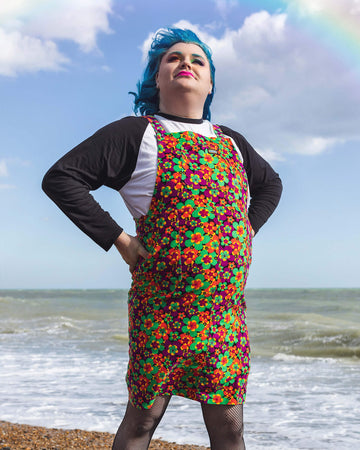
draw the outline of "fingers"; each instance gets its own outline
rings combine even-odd
[[[132,274],[134,270],[139,257],[146,259],[150,256],[149,252],[145,249],[137,237],[132,236],[122,232],[121,234],[115,242],[115,245],[120,253],[125,262],[129,265],[129,269]]]
[[[138,238],[133,238],[137,240],[137,244],[136,252],[132,255],[133,257],[131,262],[129,265],[129,269],[132,274],[134,270],[137,262],[138,262],[139,257],[146,259],[150,256],[150,254],[141,244],[137,239]]]
[[[129,264],[129,270],[131,274],[133,273],[136,265],[136,263],[132,264]]]
[[[139,250],[138,251],[138,255],[144,258],[145,259],[149,257],[150,255],[150,253],[140,244]]]

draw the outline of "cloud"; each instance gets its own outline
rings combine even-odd
[[[261,11],[247,17],[242,26],[237,29],[227,29],[222,36],[216,37],[198,26],[186,21],[179,21],[176,26],[192,29],[212,48],[216,70],[216,91],[212,108],[213,118],[219,123],[227,124],[245,135],[254,146],[272,159],[278,159],[292,153],[315,155],[330,149],[337,142],[360,139],[360,100],[359,77],[342,64],[316,41],[291,24],[286,13],[271,14],[265,11]]]
[[[59,52],[55,43],[48,40],[42,40],[31,36],[23,35],[19,31],[6,32],[0,28],[0,74],[7,76],[14,76],[20,72],[35,72],[39,70],[60,70],[69,60]]]
[[[147,59],[147,56],[151,46],[151,44],[155,36],[155,35],[160,29],[152,33],[149,33],[148,37],[145,40],[140,48],[141,48],[142,54],[142,60],[144,63]]]
[[[308,15],[327,14],[329,11],[332,15],[345,14],[349,16],[360,15],[360,4],[359,0],[317,0],[316,2],[312,0],[301,0],[299,3],[299,0],[286,0],[286,2],[292,9],[305,16]]]
[[[8,170],[7,161],[4,159],[0,159],[0,177],[8,177],[9,174]],[[0,183],[0,190],[6,190],[15,188],[15,186],[14,185],[8,184]]]
[[[99,33],[111,33],[108,16],[111,12],[111,0],[63,0],[59,2],[45,2],[41,0],[15,0],[11,2],[3,2],[0,6],[0,75],[14,76],[22,72],[33,72],[41,70],[60,70],[69,63],[69,58],[58,49],[59,42],[66,40],[76,43],[82,52],[89,52],[97,49],[96,40]]]
[[[238,1],[236,0],[213,0],[217,9],[222,17],[224,17],[229,13],[230,9],[238,4]]]
[[[14,189],[15,187],[15,185],[5,184],[0,184],[0,190],[5,190]]]
[[[8,176],[8,171],[7,164],[5,159],[1,159],[0,162],[0,177],[4,177]]]
[[[26,167],[31,165],[30,161],[24,160],[20,158],[14,157],[10,157],[12,158],[1,158],[0,161],[0,178],[2,177],[4,178],[9,177],[10,179],[10,175],[9,166]],[[0,183],[0,190],[4,190],[13,189],[17,187],[13,184],[5,183]]]

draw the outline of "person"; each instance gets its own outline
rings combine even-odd
[[[154,37],[148,56],[148,64],[135,94],[135,112],[140,115],[123,118],[104,127],[61,158],[46,174],[43,181],[43,190],[75,224],[107,252],[114,244],[129,267],[133,277],[128,299],[129,311],[129,363],[126,377],[130,400],[114,441],[113,450],[146,449],[172,395],[182,396],[200,402],[212,449],[228,450],[245,448],[243,436],[243,404],[245,400],[250,355],[244,290],[251,259],[252,238],[273,212],[279,202],[282,186],[279,176],[239,133],[225,126],[213,125],[210,121],[210,108],[215,88],[215,70],[210,49],[190,30],[170,28],[159,30]],[[128,235],[94,199],[89,192],[105,185],[119,191],[136,224],[136,236]]]

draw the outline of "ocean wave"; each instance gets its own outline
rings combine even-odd
[[[128,341],[128,335],[126,334],[116,334],[112,336],[112,339],[127,343]]]
[[[297,356],[306,356],[320,358],[347,358],[360,359],[360,347],[341,347],[329,346],[331,347],[305,348],[299,348],[293,349],[293,354]]]
[[[301,356],[292,354],[278,353],[271,358],[276,361],[293,362],[312,362],[315,358],[311,356]],[[322,358],[320,359],[325,360],[331,363],[335,363],[336,359],[332,358]]]
[[[360,331],[356,315],[330,316],[327,310],[322,314],[312,312],[306,313],[291,312],[267,313],[262,312],[254,316],[254,320],[249,319],[250,340],[255,355],[268,356],[278,354],[285,354],[303,357],[322,358],[360,358]]]

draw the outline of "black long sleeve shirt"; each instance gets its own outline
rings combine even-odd
[[[95,200],[89,192],[102,186],[106,186],[118,191],[122,189],[129,181],[136,170],[139,155],[145,134],[151,126],[146,118],[130,116],[114,122],[102,128],[65,155],[51,167],[44,177],[42,186],[44,191],[71,220],[85,233],[106,251],[110,248],[123,229],[114,220]],[[282,192],[282,184],[278,175],[272,168],[252,147],[242,135],[224,126],[220,126],[223,133],[232,139],[241,154],[248,179],[251,200],[248,211],[249,220],[255,232],[264,224],[276,208]],[[182,123],[199,124],[203,121],[180,119],[176,119]],[[155,145],[154,152],[158,151]]]

